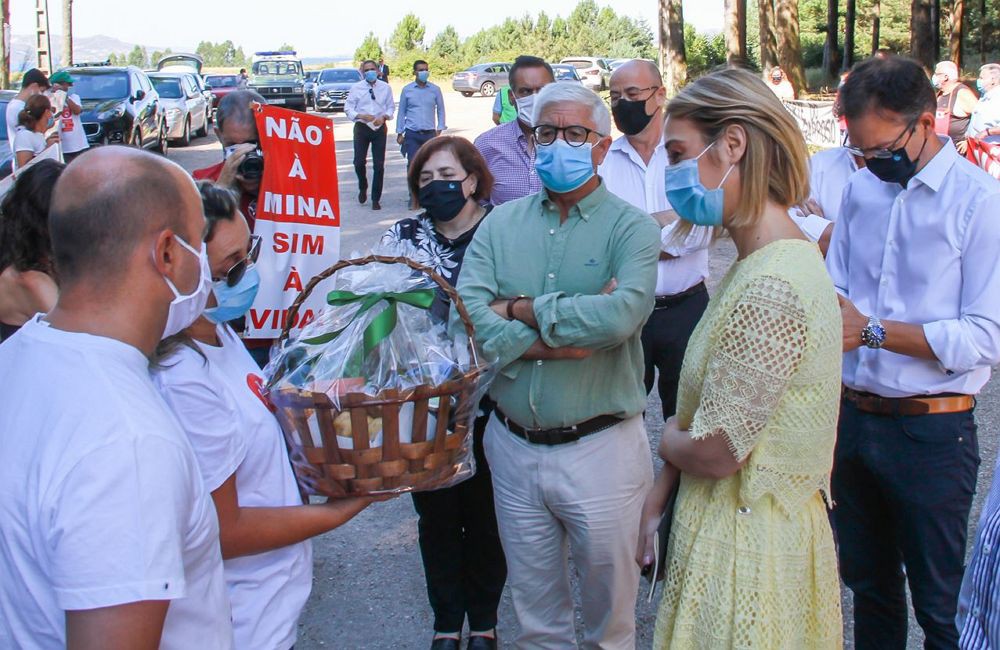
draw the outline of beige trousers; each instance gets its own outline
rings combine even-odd
[[[515,648],[560,650],[577,647],[574,625],[574,609],[569,577],[568,551],[579,571],[584,631],[583,649],[632,650],[635,646],[635,608],[639,578],[635,557],[642,505],[653,480],[651,453],[642,417],[636,416],[608,429],[567,444],[555,446],[533,445],[513,435],[493,416],[488,423],[485,436],[485,450],[492,473],[500,534],[508,565],[508,580],[520,629],[515,641]]]

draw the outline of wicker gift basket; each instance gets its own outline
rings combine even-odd
[[[474,472],[470,430],[481,398],[492,375],[493,365],[483,361],[474,344],[474,327],[458,293],[440,274],[406,257],[371,255],[362,258],[343,260],[311,279],[292,306],[268,370],[268,394],[284,433],[295,474],[304,495],[315,494],[337,497],[438,489],[465,479]],[[403,293],[377,292],[355,294],[333,291],[328,298],[330,305],[354,303],[355,311],[338,320],[339,331],[310,339],[318,328],[306,329],[294,340],[289,341],[289,323],[316,286],[342,270],[372,265],[406,265],[408,276],[431,280],[447,294],[465,329],[467,340],[454,341],[454,349],[466,348],[466,362],[452,364],[444,371],[406,373],[414,381],[398,381],[405,373],[393,369],[393,378],[374,383],[356,375],[363,362],[372,376],[386,363],[373,357],[392,356],[384,347],[393,344],[391,333],[376,344],[370,331],[380,318],[393,331],[404,305],[417,304]],[[337,367],[354,364],[354,370],[338,370],[338,377],[315,381],[313,374],[299,372],[331,346],[340,344]],[[428,318],[429,301],[407,310],[410,319]],[[418,340],[419,350],[408,348],[414,357],[435,346],[433,338]],[[313,381],[284,382],[294,370]],[[432,333],[439,338],[445,334],[443,328]],[[434,289],[424,288],[421,301]],[[367,277],[374,279],[384,278],[384,272]],[[352,349],[349,359],[341,350]],[[295,345],[304,346],[311,358]]]

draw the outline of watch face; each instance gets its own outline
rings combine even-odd
[[[868,347],[874,349],[880,348],[884,343],[886,336],[885,328],[879,323],[871,322],[862,330],[862,343]]]

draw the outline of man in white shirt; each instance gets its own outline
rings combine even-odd
[[[18,126],[18,118],[20,113],[25,107],[27,99],[48,89],[50,85],[47,76],[38,69],[34,68],[27,71],[22,78],[21,89],[13,99],[7,105],[5,116],[8,137],[12,154],[15,153],[13,148],[14,134]]]
[[[966,136],[990,142],[1000,142],[1000,64],[990,63],[981,67],[976,87],[980,90],[981,96],[971,117]]]
[[[975,488],[979,459],[974,408],[975,396],[989,379],[992,366],[1000,362],[1000,218],[1000,183],[958,155],[950,139],[934,134],[936,99],[922,67],[908,59],[892,57],[865,61],[854,69],[840,93],[853,153],[864,156],[867,168],[850,177],[828,257],[828,267],[841,298],[844,349],[843,372],[844,390],[832,480],[833,515],[844,582],[853,590],[856,648],[904,648],[907,640],[906,585],[929,648],[957,648],[958,640],[955,618],[964,565],[968,517]]]
[[[160,339],[189,325],[202,312],[212,282],[202,239],[205,223],[198,192],[182,168],[150,153],[110,146],[85,154],[85,164],[70,165],[53,190],[49,227],[60,288],[58,303],[48,315],[38,315],[0,346],[0,467],[0,627],[16,648],[225,648],[233,648],[231,616],[223,574],[216,512],[200,478],[197,462],[186,437],[149,377],[149,359]]]
[[[684,242],[674,242],[672,233],[676,220],[669,223],[666,214],[670,207],[665,195],[664,174],[668,161],[663,141],[663,108],[666,103],[666,93],[659,70],[649,61],[633,60],[622,65],[613,73],[610,82],[612,113],[617,127],[624,135],[615,140],[598,173],[610,192],[661,220],[660,259],[658,263],[655,307],[642,331],[646,391],[652,390],[655,374],[659,372],[657,384],[664,420],[674,415],[679,376],[688,340],[708,303],[708,296],[704,282],[709,276],[708,248],[712,235],[712,228],[696,227]]]
[[[57,126],[60,136],[60,143],[64,160],[68,162],[90,147],[81,121],[82,106],[80,96],[72,92],[72,87],[75,81],[67,71],[60,71],[53,74],[50,78],[51,85],[60,92],[61,100],[55,111]]]
[[[793,207],[790,211],[790,216],[809,239],[817,243],[825,256],[828,252],[833,230],[833,226],[839,217],[842,194],[851,176],[860,168],[864,168],[864,159],[853,155],[845,146],[819,151],[810,158],[810,198],[804,206]]]
[[[362,63],[361,69],[364,79],[351,87],[345,102],[345,112],[348,118],[354,122],[353,140],[354,144],[354,165],[359,185],[358,201],[363,204],[367,201],[368,184],[366,167],[369,146],[372,152],[373,172],[371,190],[372,210],[381,210],[380,202],[383,186],[385,153],[387,133],[386,122],[394,117],[395,105],[391,87],[385,82],[378,79],[377,64],[372,60],[367,60]]]

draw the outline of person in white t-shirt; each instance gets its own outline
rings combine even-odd
[[[303,505],[291,468],[280,427],[264,395],[260,369],[227,322],[245,315],[256,296],[259,277],[254,266],[261,240],[252,236],[232,191],[207,181],[199,184],[208,225],[206,239],[214,293],[203,316],[177,336],[165,339],[157,348],[154,379],[167,403],[172,407],[194,449],[205,490],[210,491],[218,513],[226,579],[232,605],[236,646],[258,650],[287,650],[295,644],[298,618],[311,592],[312,556],[310,538],[343,524],[367,506],[373,499],[359,498],[332,500],[324,504]]]
[[[53,121],[53,110],[48,97],[40,93],[28,99],[18,118],[18,126],[14,133],[13,144],[15,154],[12,166],[12,170],[15,174],[50,145],[59,141],[59,134],[55,132],[47,137],[46,133]]]
[[[810,158],[810,198],[804,205],[792,208],[789,213],[791,217],[810,240],[817,242],[825,256],[829,247],[835,223],[839,217],[842,195],[852,175],[865,165],[864,159],[853,155],[845,146],[819,151]]]
[[[176,650],[233,648],[231,614],[225,585],[215,509],[198,476],[198,464],[186,436],[149,377],[149,359],[161,339],[188,326],[203,309],[211,287],[202,237],[205,222],[195,185],[179,166],[151,154],[119,146],[87,153],[87,165],[70,165],[57,182],[50,211],[49,228],[61,295],[48,315],[38,314],[0,346],[0,545],[0,634],[17,648],[156,648]]]
[[[18,125],[18,116],[25,107],[27,99],[48,89],[50,85],[46,75],[37,69],[31,69],[24,74],[20,91],[8,103],[5,114],[5,122],[12,155],[15,151],[13,145],[14,134]]]
[[[63,157],[66,163],[70,162],[81,153],[90,147],[83,126],[81,116],[82,110],[82,103],[79,95],[72,92],[72,87],[76,80],[66,71],[58,71],[49,78],[53,88],[58,88],[59,96],[61,101],[59,105],[55,106],[56,126],[60,135],[60,141]]]

